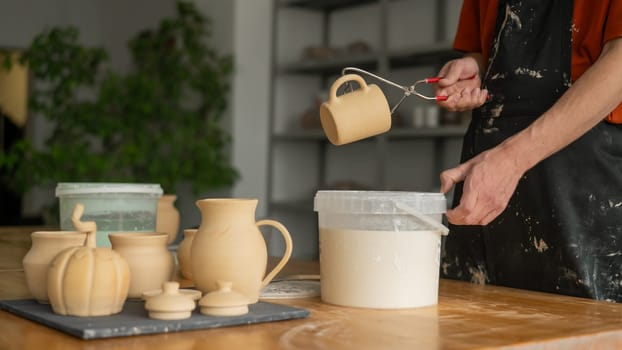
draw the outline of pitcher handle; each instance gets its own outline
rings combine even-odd
[[[365,91],[368,87],[364,79],[360,75],[354,74],[348,74],[340,77],[333,83],[330,89],[329,94],[329,103],[334,103],[338,98],[336,94],[339,87],[343,84],[349,81],[354,81],[358,83],[361,89]]]
[[[266,286],[281,270],[286,264],[289,260],[291,256],[293,248],[292,240],[288,230],[286,229],[284,225],[277,221],[268,219],[264,219],[256,222],[256,226],[268,225],[272,226],[278,230],[284,238],[285,242],[285,251],[283,256],[279,262],[265,277],[262,282],[262,288]]]

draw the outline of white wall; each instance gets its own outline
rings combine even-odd
[[[112,68],[116,70],[128,70],[130,63],[130,54],[127,45],[128,40],[139,32],[140,30],[156,28],[162,18],[166,16],[170,17],[175,15],[175,0],[96,0],[97,14],[96,21],[99,25],[100,29],[100,39],[99,43],[107,49],[110,55]],[[85,3],[94,3],[91,1],[83,1]]]
[[[74,25],[81,29],[81,37],[88,43],[100,43],[99,14],[98,16],[99,2],[75,0],[14,0],[10,1],[2,1],[0,9],[0,46],[22,48],[28,46],[33,37],[47,27],[58,25]]]
[[[241,178],[234,188],[232,196],[241,197],[259,197],[260,203],[257,216],[265,216],[267,176],[267,154],[270,96],[271,63],[272,17],[272,0],[234,0],[234,43],[235,71],[233,83],[232,105],[232,134],[234,142],[232,153],[234,164],[241,173]]]
[[[267,159],[269,98],[271,45],[271,0],[193,0],[198,8],[212,20],[212,35],[211,44],[222,55],[232,55],[234,60],[234,70],[231,80],[231,93],[228,110],[225,117],[225,127],[231,132],[232,142],[230,153],[234,167],[240,172],[240,178],[231,189],[224,189],[193,195],[187,187],[179,186],[177,190],[179,197],[176,205],[182,215],[180,226],[184,228],[200,225],[200,214],[194,203],[196,199],[210,197],[235,197],[258,198],[260,203],[255,216],[259,218],[265,216],[267,172]]]

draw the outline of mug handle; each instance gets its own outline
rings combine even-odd
[[[256,226],[258,227],[263,225],[267,225],[275,227],[279,231],[283,237],[286,245],[284,254],[278,264],[274,267],[272,271],[266,275],[262,282],[262,288],[266,286],[281,270],[289,260],[291,256],[293,248],[292,240],[288,230],[286,229],[284,225],[277,221],[268,219],[264,219],[256,222]]]
[[[333,83],[330,89],[329,94],[329,103],[334,103],[338,98],[336,94],[339,87],[343,84],[349,81],[354,81],[358,83],[360,87],[360,89],[366,91],[368,87],[364,79],[360,75],[354,74],[348,74],[340,77]]]

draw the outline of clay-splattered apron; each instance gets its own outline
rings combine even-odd
[[[617,301],[622,301],[622,126],[601,122],[585,135],[527,172],[520,181],[505,211],[488,226],[450,226],[451,231],[444,243],[440,276],[476,282]],[[462,160],[467,160],[525,128],[560,97],[570,84],[571,27],[573,2],[566,0],[500,0],[497,23],[497,36],[493,41],[489,66],[483,82],[494,98],[480,109],[476,110],[464,140]],[[458,204],[462,191],[462,183],[455,190],[454,206]]]

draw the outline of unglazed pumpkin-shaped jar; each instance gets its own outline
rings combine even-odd
[[[112,249],[121,255],[127,262],[129,266],[131,275],[128,298],[141,298],[143,292],[161,288],[163,283],[171,279],[174,269],[174,257],[167,248],[167,243],[168,235],[165,233],[141,232],[119,232],[108,234],[112,245]]]
[[[164,195],[159,198],[157,206],[156,227],[155,231],[168,234],[167,244],[172,244],[177,237],[180,221],[180,213],[174,205],[175,200],[177,199],[177,195]]]
[[[192,278],[196,288],[205,293],[219,290],[217,281],[227,281],[232,283],[234,290],[246,296],[250,304],[257,302],[261,289],[268,284],[285,265],[291,256],[292,248],[292,242],[288,231],[282,224],[274,220],[265,220],[255,221],[255,211],[258,203],[258,199],[224,199],[205,199],[195,202],[201,211],[202,221],[193,241],[191,252]],[[280,232],[284,239],[286,248],[283,256],[275,268],[266,275],[267,259],[267,248],[262,234],[258,227],[263,225],[273,226]]]
[[[118,313],[122,310],[129,288],[130,272],[127,262],[117,253],[107,247],[96,247],[96,222],[83,222],[79,221],[84,209],[81,204],[77,204],[72,215],[72,221],[77,230],[87,233],[86,244],[81,247],[72,247],[64,250],[55,257],[50,266],[47,277],[48,281],[47,289],[50,303],[54,312],[61,315],[82,316],[104,316]]]
[[[87,234],[75,231],[36,231],[31,234],[32,245],[30,249],[24,257],[22,263],[28,288],[33,297],[40,303],[48,303],[47,284],[47,273],[51,262],[57,254],[67,248],[75,246],[83,246]]]
[[[197,229],[186,229],[183,231],[184,237],[180,243],[177,252],[177,254],[179,269],[183,278],[190,280],[192,280],[191,257],[191,250],[195,235],[196,235]]]

